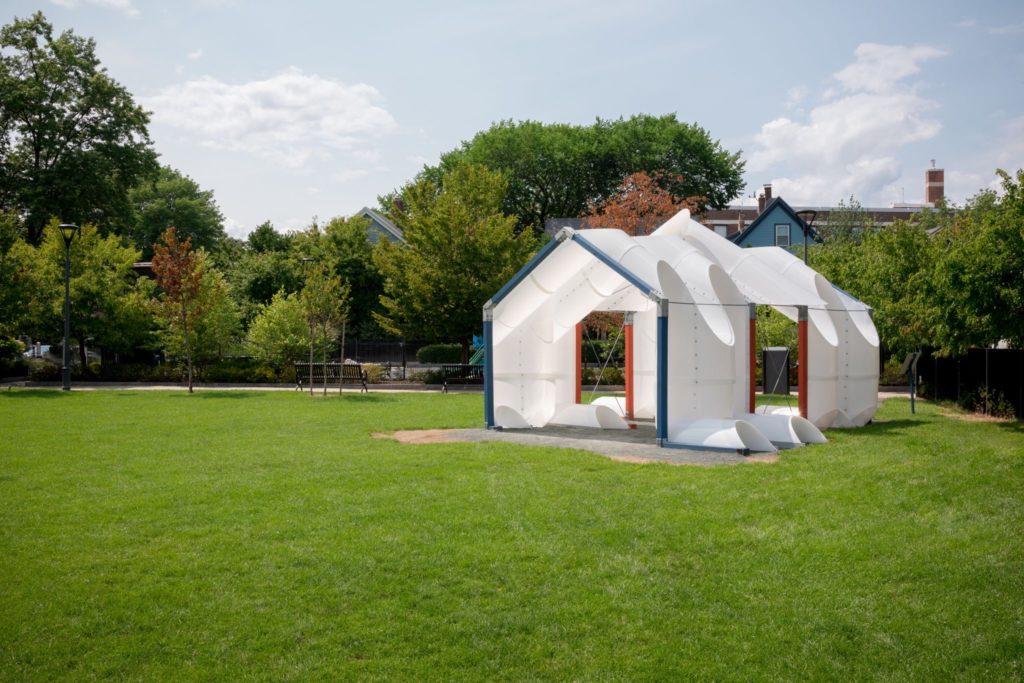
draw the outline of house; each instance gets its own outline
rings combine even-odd
[[[735,204],[723,209],[709,209],[697,218],[704,225],[718,234],[733,239],[745,230],[767,210],[772,203],[772,184],[766,184],[763,191],[758,197],[757,207]],[[928,168],[925,174],[925,201],[921,203],[896,203],[889,207],[860,207],[870,218],[877,229],[887,227],[897,220],[908,220],[925,209],[934,208],[944,197],[944,170],[940,168]],[[819,227],[827,225],[830,214],[838,207],[820,206],[790,206],[791,211],[796,214],[812,210],[816,213],[814,226]],[[793,244],[800,244],[799,240]]]
[[[404,234],[401,228],[383,214],[371,208],[364,207],[354,215],[368,220],[370,224],[367,229],[367,237],[371,244],[376,244],[383,238],[395,243],[405,243]]]
[[[771,185],[766,185],[764,198],[766,203],[762,211],[744,230],[729,237],[736,245],[744,247],[749,246],[755,247],[776,246],[787,248],[796,246],[802,247],[806,239],[812,242],[817,239],[812,227],[784,200],[780,197],[771,198]]]

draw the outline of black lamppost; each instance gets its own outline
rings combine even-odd
[[[62,379],[62,390],[69,391],[71,387],[70,380],[69,354],[70,332],[70,245],[76,235],[81,235],[79,226],[71,224],[60,224],[59,229],[65,245],[65,282],[64,325]]]
[[[309,311],[307,311],[307,316],[309,327],[309,363],[307,371],[307,376],[310,388],[310,395],[313,396],[312,368],[313,366],[313,347],[314,343],[313,334],[313,320]],[[308,267],[316,260],[311,257],[303,257],[302,262],[303,266],[304,288],[307,283],[308,277]]]
[[[817,214],[816,210],[802,210],[795,213],[801,220],[804,237],[803,259],[806,266],[808,262],[808,242],[812,230],[812,226]]]

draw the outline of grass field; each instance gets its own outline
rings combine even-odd
[[[377,431],[481,424],[480,395],[350,395],[325,399],[293,394],[202,391],[198,393],[13,391],[0,394],[0,677],[7,680],[120,678],[140,680],[236,679],[557,680],[774,679],[1021,680],[1024,668],[1024,426],[948,419],[926,403],[911,417],[907,401],[890,399],[867,429],[829,433],[827,445],[785,452],[779,462],[710,468],[623,464],[586,453],[491,443],[411,446],[370,438]]]

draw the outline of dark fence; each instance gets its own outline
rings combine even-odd
[[[403,366],[416,363],[416,352],[424,346],[428,345],[428,342],[414,342],[363,340],[356,338],[347,338],[345,342],[344,357],[362,363],[377,363],[384,364],[389,363],[393,366]]]
[[[924,351],[917,367],[921,395],[933,399],[954,401],[972,408],[979,403],[1002,400],[1011,405],[1017,418],[1024,417],[1024,350],[1012,349],[971,349],[966,355],[949,358],[936,357],[930,349]]]

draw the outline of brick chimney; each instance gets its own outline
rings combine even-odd
[[[764,212],[766,205],[772,200],[772,188],[771,184],[765,184],[763,187],[763,193],[759,194],[758,199],[758,215]]]
[[[934,168],[934,160],[932,160],[933,168],[926,169],[925,186],[925,202],[933,205],[944,198],[944,170],[940,168]]]

